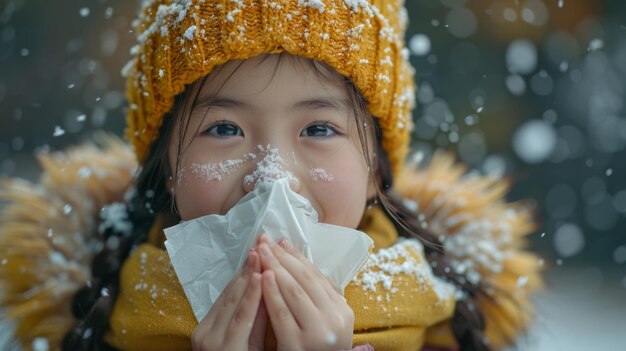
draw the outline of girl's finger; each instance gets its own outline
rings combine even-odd
[[[254,324],[250,333],[249,342],[249,351],[259,351],[264,350],[265,339],[267,327],[268,314],[265,306],[265,302],[261,299],[257,310],[255,319]]]
[[[260,266],[259,258],[256,253],[251,253],[246,263],[235,277],[231,281],[224,290],[215,302],[207,314],[199,324],[199,327],[210,329],[216,328],[223,331],[227,327],[232,315],[239,304],[245,292],[249,282],[248,276],[252,274],[253,267]]]
[[[265,242],[259,246],[261,254],[262,262],[267,265],[267,269],[274,273],[276,282],[283,299],[288,307],[299,326],[304,329],[315,327],[314,322],[315,317],[319,314],[319,310],[313,302],[308,294],[293,276],[283,267],[270,248]]]
[[[325,297],[319,299],[321,301],[314,300],[315,304],[321,309],[326,306],[329,306],[326,299],[329,299],[335,303],[345,301],[343,297],[334,287],[328,278],[311,262],[286,240],[282,239],[279,243],[280,247],[289,254],[284,257],[285,261],[294,261],[289,259],[289,255],[298,261],[304,266],[306,270],[300,273],[296,278],[309,292],[309,288],[317,290],[316,296],[320,295],[319,291],[322,290],[325,292]],[[292,265],[287,266],[292,268]]]
[[[285,248],[286,245],[292,247],[285,240],[281,240],[278,245],[271,246],[273,253],[280,263],[302,287],[311,299],[317,308],[321,310],[330,305],[331,300],[324,286],[326,283],[326,279],[317,268],[301,255],[307,262],[303,262]],[[292,250],[299,254],[295,248]]]
[[[262,234],[258,236],[256,240],[256,246],[257,246],[262,242],[267,240],[267,236],[266,234]]]
[[[287,344],[292,344],[293,341],[297,339],[299,332],[299,326],[282,296],[277,284],[274,272],[270,270],[267,270],[262,273],[263,298],[271,323],[276,335],[281,335],[281,339],[284,338]]]
[[[249,281],[246,292],[242,298],[238,306],[231,317],[225,336],[227,340],[248,340],[250,336],[254,323],[256,315],[261,299],[262,292],[261,283],[261,273],[255,272],[248,276]]]
[[[249,251],[249,256],[253,261],[251,265],[250,266],[252,272],[255,272],[260,273],[261,271],[261,261],[259,257],[259,255],[255,248],[251,248]]]

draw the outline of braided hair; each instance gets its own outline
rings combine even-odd
[[[78,321],[74,328],[67,332],[62,340],[61,351],[104,351],[115,350],[103,340],[109,326],[109,322],[119,291],[119,280],[122,264],[136,247],[147,240],[150,230],[158,215],[165,214],[179,220],[172,194],[168,189],[168,180],[178,175],[172,175],[168,152],[176,118],[180,116],[190,116],[192,108],[207,77],[189,86],[183,93],[175,97],[174,106],[163,118],[163,123],[158,132],[159,138],[155,137],[152,145],[135,178],[135,189],[126,200],[127,219],[133,224],[132,234],[128,235],[114,226],[106,229],[103,233],[103,239],[106,244],[112,237],[116,245],[104,245],[102,250],[93,259],[91,266],[92,280],[76,292],[73,298],[71,309],[74,316]],[[178,130],[179,140],[183,140],[188,128],[188,119],[182,118]],[[179,170],[179,157],[178,156],[174,169]],[[179,142],[178,149],[179,156],[183,148]],[[220,71],[219,67],[214,71]]]
[[[475,297],[484,296],[487,288],[481,285],[475,285],[470,283],[463,274],[455,272],[441,242],[434,233],[422,226],[415,211],[408,208],[402,198],[392,190],[392,174],[384,152],[381,146],[377,142],[377,160],[379,188],[377,201],[381,203],[384,212],[394,225],[400,236],[410,238],[416,238],[424,244],[425,255],[435,275],[443,280],[453,284],[461,293],[462,298],[456,301],[454,314],[451,321],[452,331],[462,351],[490,351],[488,345],[484,343],[485,321],[480,306],[475,303]]]
[[[61,346],[62,351],[103,351],[115,350],[104,342],[104,336],[109,326],[108,322],[113,310],[114,304],[119,292],[119,278],[122,265],[134,248],[146,241],[151,227],[159,213],[168,211],[172,204],[172,198],[166,188],[170,170],[167,155],[169,135],[173,118],[166,116],[161,130],[163,137],[156,140],[150,152],[135,178],[135,191],[130,191],[126,203],[127,218],[133,225],[132,234],[125,233],[114,226],[106,228],[103,233],[103,239],[106,244],[100,252],[94,256],[91,266],[92,279],[84,286],[76,292],[73,298],[71,309],[74,316],[78,321],[75,327],[66,333]]]

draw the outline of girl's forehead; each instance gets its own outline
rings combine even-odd
[[[343,98],[347,97],[344,80],[342,76],[318,63],[314,65],[303,58],[284,56],[272,54],[247,59],[243,61],[235,60],[227,63],[210,73],[201,88],[200,96],[211,96],[220,95],[237,96],[243,99],[261,99],[274,98],[281,99],[298,98],[323,95]]]

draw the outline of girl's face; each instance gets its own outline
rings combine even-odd
[[[182,118],[177,120],[168,152],[173,174],[178,174],[169,185],[173,190],[177,208],[182,219],[187,220],[210,214],[225,214],[248,192],[253,190],[258,181],[289,177],[292,190],[307,198],[317,211],[321,222],[356,228],[361,219],[368,197],[374,193],[369,181],[367,166],[359,141],[354,111],[343,83],[337,73],[334,82],[317,76],[313,68],[298,58],[288,57],[277,64],[278,55],[267,55],[242,61],[232,61],[210,74],[199,92],[181,140],[179,129]],[[177,157],[179,170],[175,170]]]

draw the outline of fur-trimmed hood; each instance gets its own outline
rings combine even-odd
[[[103,244],[98,231],[101,209],[106,205],[122,201],[137,167],[133,154],[127,145],[115,138],[101,135],[97,138],[99,145],[91,144],[70,149],[65,152],[39,154],[38,160],[43,170],[38,183],[34,184],[22,179],[6,179],[1,182],[0,198],[8,202],[0,214],[0,317],[6,322],[5,330],[14,329],[14,335],[22,344],[25,349],[29,349],[34,341],[43,342],[47,340],[51,350],[58,349],[63,336],[76,323],[71,311],[71,302],[75,292],[91,279],[90,263],[95,253],[100,250]],[[0,340],[0,349],[8,348],[11,340]]]

